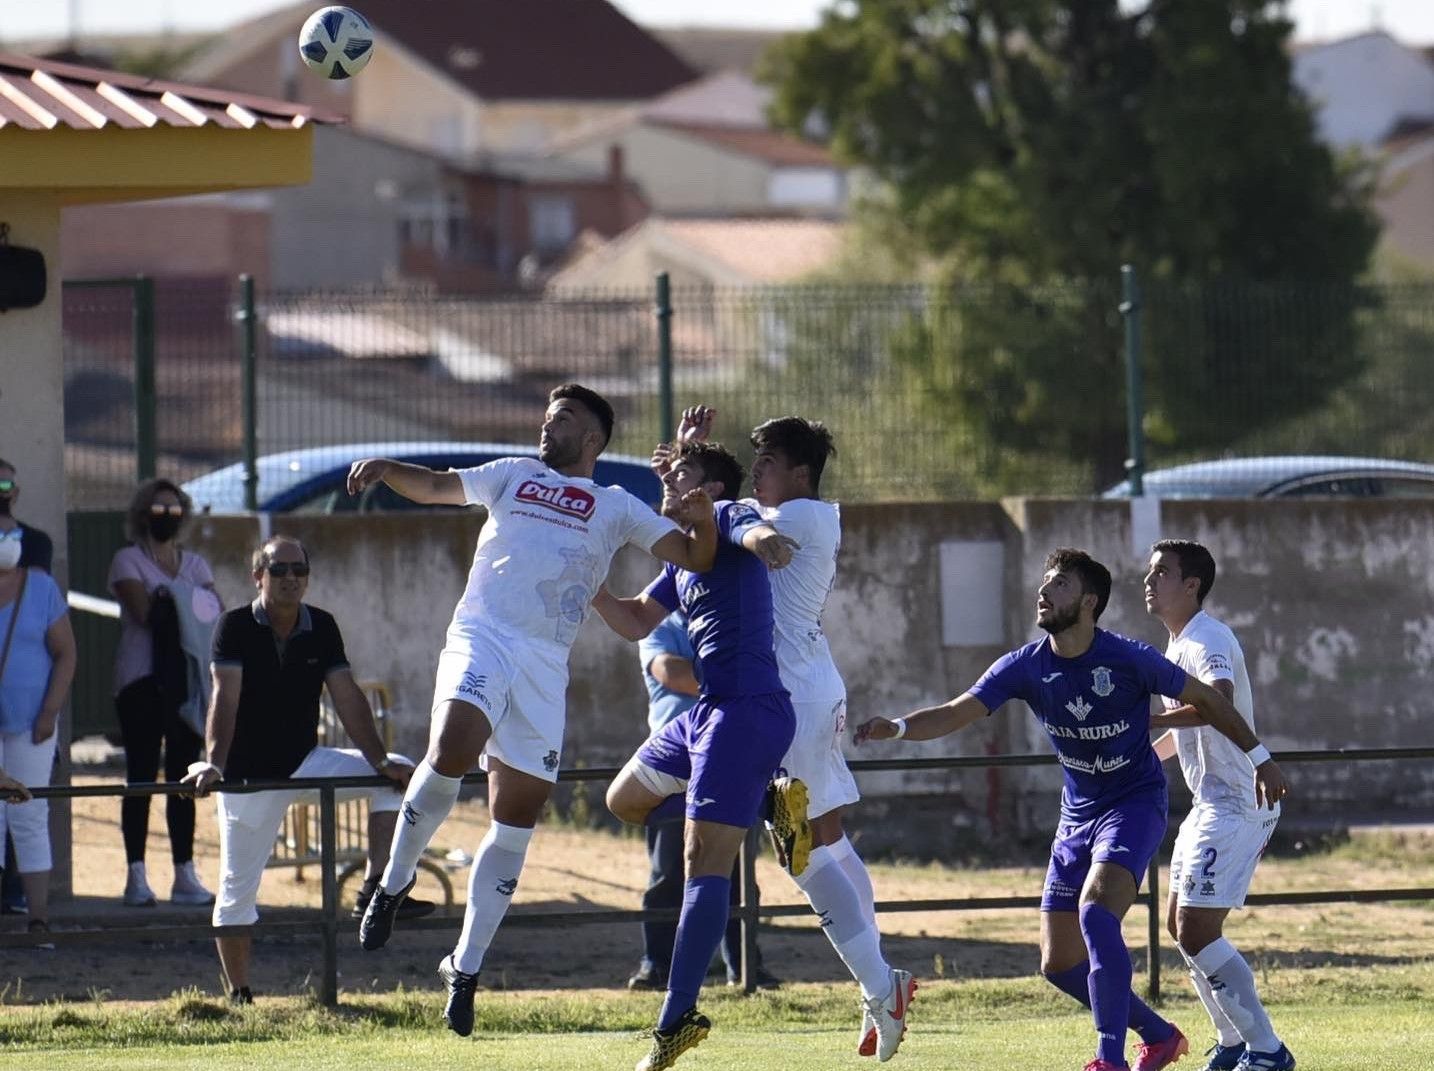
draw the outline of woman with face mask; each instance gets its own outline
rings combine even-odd
[[[58,741],[57,722],[75,676],[76,650],[65,599],[55,582],[43,571],[21,567],[21,533],[18,528],[0,534],[0,763],[17,781],[30,786],[48,785]],[[48,932],[48,886],[52,861],[48,827],[48,801],[42,800],[0,803],[0,825],[9,830],[14,840],[17,866],[29,907],[29,932],[46,948],[54,947],[43,939]]]
[[[132,543],[116,552],[109,571],[109,586],[121,606],[120,636],[115,665],[115,702],[126,758],[127,782],[156,782],[162,753],[166,782],[178,782],[199,755],[204,741],[179,715],[184,698],[163,687],[156,674],[154,633],[151,626],[157,591],[186,590],[219,604],[210,565],[197,553],[182,548],[177,538],[193,507],[189,496],[170,480],[152,479],[140,485],[132,499],[127,515],[127,531]],[[187,905],[213,904],[215,896],[200,881],[193,863],[195,804],[192,798],[166,796],[166,813],[173,865],[172,903]],[[127,906],[154,906],[157,901],[147,877],[145,855],[151,797],[125,797],[120,808],[128,868],[123,898]]]

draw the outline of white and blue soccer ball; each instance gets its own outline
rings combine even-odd
[[[298,38],[299,53],[308,68],[329,79],[346,79],[360,72],[371,60],[374,44],[372,27],[358,11],[344,6],[328,6],[313,12],[304,23]]]

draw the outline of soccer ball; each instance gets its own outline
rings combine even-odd
[[[366,19],[352,8],[341,6],[328,6],[313,12],[305,22],[298,36],[299,54],[309,68],[329,79],[346,79],[358,73],[368,64],[373,52],[373,31]]]

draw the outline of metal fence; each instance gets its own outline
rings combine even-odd
[[[319,833],[322,904],[318,920],[262,922],[253,927],[213,927],[202,925],[130,926],[55,931],[42,937],[0,933],[0,948],[32,946],[39,941],[88,944],[132,940],[205,939],[224,932],[318,932],[322,945],[319,998],[331,1008],[338,1003],[338,943],[340,926],[354,925],[339,911],[336,800],[337,789],[388,785],[384,778],[367,777],[224,782],[223,791],[248,793],[270,790],[316,790],[319,795]],[[755,990],[755,977],[747,968],[755,962],[756,927],[760,918],[807,915],[811,909],[805,905],[758,905],[755,879],[756,832],[749,834],[741,853],[741,897],[732,913],[741,920],[743,940],[742,985],[748,994]],[[1434,887],[1343,890],[1322,890],[1250,896],[1246,903],[1263,905],[1434,900]],[[853,761],[852,771],[982,768],[1055,765],[1054,755],[1018,755]],[[509,911],[504,926],[624,923],[675,917],[676,911],[608,910]],[[1039,908],[1040,896],[878,901],[874,907],[881,913]],[[1422,748],[1350,749],[1291,751],[1274,755],[1282,764],[1434,759],[1434,747]],[[1143,897],[1148,918],[1148,996],[1154,1001],[1160,998],[1160,959],[1163,910],[1157,857],[1150,865]],[[164,784],[44,787],[31,790],[39,798],[62,798],[173,794],[185,791],[181,786]],[[610,780],[620,772],[618,767],[562,769],[557,780],[571,782]],[[405,929],[451,928],[455,920],[443,916],[406,920]],[[463,778],[466,784],[483,783],[487,777],[479,772]]]
[[[248,434],[260,455],[306,446],[397,440],[453,439],[532,444],[548,388],[564,380],[582,380],[611,397],[620,415],[614,450],[644,457],[667,426],[667,383],[677,407],[701,401],[718,406],[722,436],[745,447],[745,431],[764,418],[795,411],[830,423],[840,448],[823,490],[848,502],[1094,492],[1119,480],[1129,449],[1127,358],[1144,397],[1134,420],[1150,467],[1210,457],[1309,452],[1434,461],[1434,286],[1146,285],[1124,318],[1118,272],[1107,282],[1026,288],[840,287],[674,288],[664,311],[654,290],[479,299],[413,291],[260,295],[248,311],[237,280],[67,283],[64,298],[67,470],[73,509],[122,507],[137,474],[154,470],[180,480],[243,459]],[[1134,316],[1143,343],[1132,355],[1125,339]],[[661,342],[670,327],[670,364]]]

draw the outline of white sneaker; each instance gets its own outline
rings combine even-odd
[[[127,879],[123,895],[123,902],[126,906],[139,907],[156,907],[157,899],[147,880],[145,863],[141,861],[129,864]]]
[[[171,892],[171,903],[178,905],[212,905],[215,901],[215,894],[205,887],[196,874],[193,861],[188,861],[176,867]]]
[[[906,1032],[906,1012],[913,999],[917,985],[910,972],[893,968],[891,989],[885,997],[865,1000],[864,1004],[872,1023],[872,1031],[875,1035],[875,1054],[880,1062],[887,1062],[896,1052]],[[864,1055],[869,1043],[865,1034],[860,1050]]]

